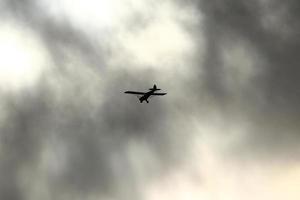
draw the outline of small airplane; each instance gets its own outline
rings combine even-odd
[[[148,92],[144,92],[128,91],[123,92],[127,94],[143,95],[139,97],[138,95],[138,97],[141,104],[143,101],[147,101],[145,102],[149,103],[148,98],[151,96],[159,96],[168,94],[166,93],[155,93],[155,91],[160,90],[162,89],[158,89],[156,85],[154,84],[153,88],[150,88]]]

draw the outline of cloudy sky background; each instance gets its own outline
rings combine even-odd
[[[0,165],[0,199],[23,200],[53,199],[64,200],[94,199],[107,200],[253,200],[298,200],[300,196],[300,146],[300,71],[298,67],[300,47],[299,35],[300,3],[296,1],[263,0],[245,1],[191,0],[187,1],[173,0],[160,1],[146,0],[0,0]],[[155,83],[169,94],[163,97],[150,99],[150,104],[140,104],[135,96],[122,94],[126,90],[146,90]]]

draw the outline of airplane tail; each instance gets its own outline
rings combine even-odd
[[[149,90],[160,90],[162,89],[157,88],[156,84],[154,84],[153,88],[149,88]]]

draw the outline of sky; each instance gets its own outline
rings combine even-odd
[[[0,0],[0,199],[21,200],[75,200],[79,199],[96,200],[261,200],[298,200],[300,196],[300,123],[300,70],[297,66],[300,60],[298,54],[300,50],[299,1],[259,0],[223,0],[168,0],[162,1],[144,0]],[[149,103],[141,104],[135,96],[124,94],[126,90],[146,91],[154,84],[166,92],[167,96],[151,98]]]

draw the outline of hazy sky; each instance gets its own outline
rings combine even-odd
[[[0,199],[19,200],[97,200],[283,200],[298,200],[300,196],[300,71],[298,67],[300,47],[300,2],[295,0],[286,1],[272,0],[222,0],[164,0],[0,0]],[[150,98],[150,104],[140,104],[137,97],[122,93],[127,90],[146,90],[155,84],[166,92],[167,96]]]

